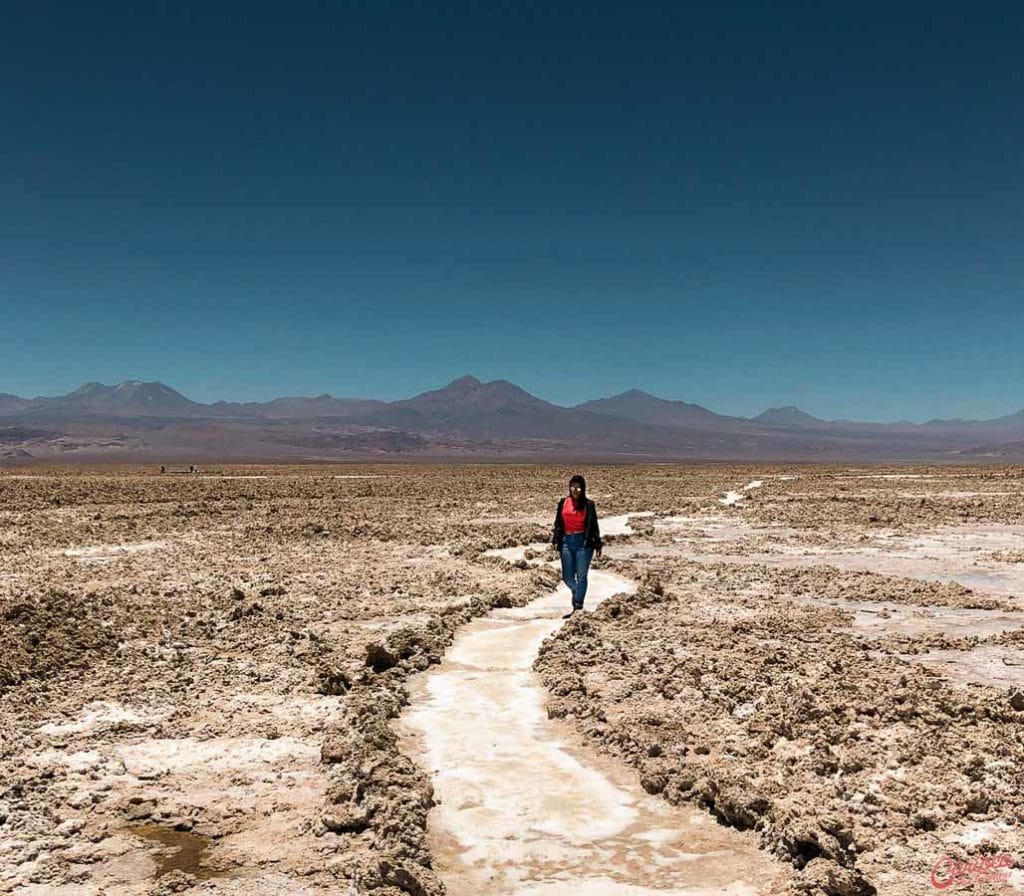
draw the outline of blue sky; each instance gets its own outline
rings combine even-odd
[[[1024,407],[1024,251],[1022,9],[1008,4],[706,4],[469,4],[440,7],[383,3],[106,4],[102,12],[40,2],[9,12],[0,64],[0,391],[30,395],[63,393],[88,380],[160,379],[200,401],[321,393],[394,399],[440,385],[464,373],[511,380],[545,399],[568,404],[634,387],[741,415],[791,403],[819,416],[879,420],[998,416]]]

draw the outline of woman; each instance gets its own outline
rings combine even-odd
[[[583,476],[575,475],[569,481],[569,495],[559,501],[554,522],[552,546],[560,552],[563,578],[572,595],[572,610],[561,618],[568,619],[578,610],[582,611],[587,588],[587,574],[593,554],[601,555],[603,545],[598,524],[596,508],[594,502],[586,497],[586,484]]]

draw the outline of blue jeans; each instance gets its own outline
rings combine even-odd
[[[572,598],[572,607],[582,610],[587,589],[587,576],[594,549],[585,547],[583,533],[564,535],[561,550],[561,561],[563,580],[571,592]]]

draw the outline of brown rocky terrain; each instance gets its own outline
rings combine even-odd
[[[463,624],[495,607],[517,607],[557,587],[554,568],[482,557],[483,550],[545,541],[555,500],[572,470],[552,467],[233,467],[191,476],[161,476],[149,468],[0,470],[0,893],[352,892],[443,893],[424,832],[433,799],[429,774],[402,752],[391,724],[408,700],[407,677],[436,663]],[[811,893],[923,893],[934,861],[1006,851],[1024,860],[1020,769],[1024,699],[1013,680],[1024,653],[1021,474],[1017,468],[653,467],[588,467],[590,490],[604,516],[645,510],[630,536],[614,538],[597,566],[641,584],[636,595],[611,598],[596,612],[572,619],[546,643],[536,667],[551,692],[550,713],[571,722],[584,742],[632,763],[644,788],[673,803],[704,806],[725,824],[757,830],[764,846],[794,866],[798,888]]]
[[[512,511],[522,473],[472,471],[459,483],[440,471],[408,469],[396,476],[373,471],[232,471],[228,476],[162,477],[146,472],[62,472],[0,478],[4,526],[0,594],[0,892],[127,893],[169,891],[204,879],[245,880],[247,892],[277,892],[286,880],[325,891],[351,880],[386,894],[432,885],[421,841],[430,783],[399,754],[387,724],[405,700],[401,684],[407,672],[437,661],[456,626],[494,606],[520,603],[555,584],[554,574],[472,562],[473,549],[522,539],[537,527],[469,522],[483,509]],[[194,861],[176,870],[171,859],[179,848]]]
[[[799,495],[786,495],[781,484],[758,486],[723,519],[721,512],[705,513],[702,520],[654,516],[636,523],[637,535],[613,547],[613,569],[642,579],[639,592],[607,600],[594,614],[574,618],[544,646],[536,668],[553,694],[548,713],[573,720],[590,742],[634,764],[646,789],[674,803],[699,802],[726,824],[758,831],[764,846],[800,868],[797,887],[807,893],[855,894],[925,892],[933,865],[946,854],[959,861],[1007,851],[1020,869],[1024,855],[1023,737],[1024,707],[1024,603],[1017,588],[990,593],[958,583],[802,564],[807,558],[847,564],[861,553],[878,569],[893,561],[924,577],[951,558],[939,551],[945,523],[961,522],[955,537],[970,538],[973,521],[1017,523],[1022,495],[968,496],[970,513],[944,504],[965,473],[933,471],[919,501],[875,490],[836,502],[831,489],[849,482],[849,472],[802,473]],[[1015,561],[1016,553],[965,546],[959,559],[965,582]],[[897,539],[891,560],[871,536],[866,517],[875,516],[892,530],[921,537],[917,556],[907,556],[906,541]],[[984,650],[1000,649],[1001,681],[990,680]],[[986,473],[986,486],[1003,490],[1018,477]],[[935,653],[954,654],[941,671],[919,661]],[[998,535],[1021,542],[1024,528]]]

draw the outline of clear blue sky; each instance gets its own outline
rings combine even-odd
[[[741,415],[792,402],[819,416],[880,420],[1002,415],[1024,407],[1024,65],[1024,8],[1012,3],[822,4],[470,3],[450,6],[389,3],[135,3],[103,12],[43,1],[7,5],[0,68],[0,391],[28,395],[65,393],[86,380],[159,379],[200,401],[321,393],[394,399],[438,386],[463,373],[511,380],[545,399],[568,404],[634,387]]]

